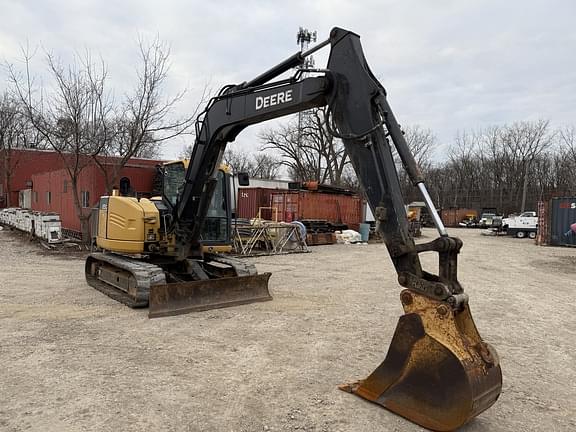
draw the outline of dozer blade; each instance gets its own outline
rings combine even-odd
[[[403,417],[428,429],[439,431],[453,431],[494,404],[501,392],[502,376],[497,355],[493,348],[481,340],[467,305],[455,312],[448,304],[428,298],[409,290],[403,290],[401,298],[406,314],[400,318],[386,358],[368,378],[359,382],[340,386],[344,390],[376,403]]]
[[[172,283],[152,286],[150,290],[149,303],[149,318],[163,317],[232,306],[272,300],[268,287],[268,283],[271,273],[265,273],[256,275],[219,278],[179,283]]]

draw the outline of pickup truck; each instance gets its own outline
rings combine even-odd
[[[509,236],[514,236],[518,238],[525,238],[527,237],[532,239],[536,238],[538,226],[538,218],[535,211],[527,211],[517,215],[511,215],[507,218],[502,219],[502,231],[506,232]]]

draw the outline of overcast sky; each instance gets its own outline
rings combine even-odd
[[[17,61],[21,44],[39,45],[65,58],[86,49],[101,55],[108,64],[111,82],[119,95],[132,85],[137,58],[137,37],[153,38],[157,35],[171,46],[171,66],[167,91],[172,94],[185,87],[190,91],[179,108],[182,114],[193,110],[206,83],[215,88],[250,79],[297,51],[296,34],[300,26],[317,31],[319,40],[325,39],[334,25],[359,33],[371,69],[387,89],[390,103],[400,123],[431,128],[441,144],[451,143],[457,131],[521,120],[550,119],[555,126],[576,123],[576,2],[568,0],[396,0],[249,1],[144,0],[0,0],[0,60]],[[258,149],[257,130],[264,125],[253,127],[238,138],[234,148]],[[175,157],[182,148],[182,141],[165,145],[164,156]],[[315,64],[321,66],[326,57],[319,55]],[[42,68],[42,59],[38,57],[35,68]],[[6,86],[3,73],[0,91]]]

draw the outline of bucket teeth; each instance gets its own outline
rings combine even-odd
[[[432,430],[443,431],[455,430],[494,404],[501,392],[502,378],[498,357],[493,348],[481,340],[467,305],[455,312],[446,304],[426,297],[406,289],[401,297],[406,313],[400,318],[386,358],[370,376],[356,383],[341,385],[341,389],[378,404],[415,423]]]

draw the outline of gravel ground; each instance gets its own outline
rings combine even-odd
[[[312,253],[254,258],[259,271],[271,271],[272,302],[159,319],[148,320],[146,310],[130,310],[85,285],[82,256],[51,254],[5,229],[0,232],[0,431],[9,431],[375,431],[418,431],[423,430],[394,414],[337,389],[338,384],[366,377],[383,359],[401,311],[395,274],[383,244],[314,247]],[[481,335],[499,350],[504,378],[503,394],[495,405],[462,429],[468,431],[576,431],[576,349],[576,323],[573,294],[576,289],[576,249],[536,247],[531,240],[485,237],[474,230],[452,230],[465,241],[460,263],[460,279],[470,297],[472,311]],[[434,268],[434,256],[425,254],[424,264]],[[425,229],[428,240],[434,234]]]

